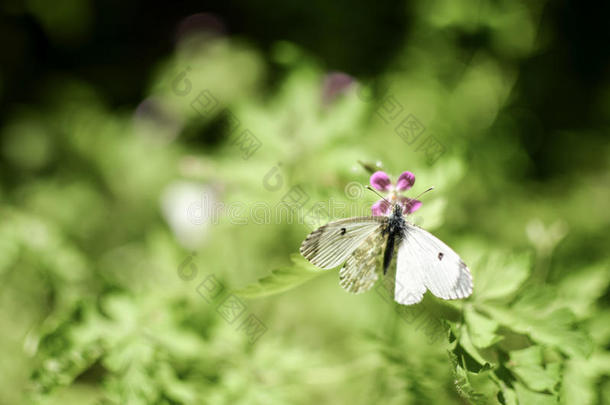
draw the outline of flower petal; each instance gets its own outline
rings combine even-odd
[[[411,188],[415,182],[415,175],[408,171],[404,171],[399,177],[396,186],[397,190],[402,191],[403,191],[407,190]]]
[[[422,206],[422,202],[418,200],[405,197],[401,196],[399,199],[400,203],[403,207],[403,214],[407,215],[413,213],[418,210]]]
[[[380,191],[389,191],[391,186],[391,181],[389,177],[385,172],[381,171],[377,171],[371,175],[370,180],[370,184],[376,189]]]
[[[388,215],[390,212],[390,205],[387,201],[383,200],[380,200],[373,204],[371,208],[372,214],[374,216],[381,216]]]
[[[327,74],[324,80],[322,95],[323,101],[326,105],[331,102],[341,93],[346,91],[354,82],[354,78],[344,73],[340,72],[334,72]]]

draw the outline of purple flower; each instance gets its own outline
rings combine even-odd
[[[401,174],[398,178],[395,185],[391,181],[389,175],[382,171],[378,171],[373,173],[370,179],[371,186],[377,190],[388,193],[386,197],[387,201],[382,199],[376,202],[371,208],[373,216],[390,215],[392,210],[391,206],[388,202],[393,203],[397,203],[403,207],[403,213],[407,215],[417,211],[422,205],[421,201],[400,195],[400,192],[403,192],[411,188],[415,182],[415,177],[413,173],[406,171]]]
[[[322,96],[324,105],[326,105],[330,103],[338,97],[340,93],[344,93],[352,86],[354,82],[354,78],[353,78],[347,74],[340,72],[332,72],[327,75],[324,80]]]

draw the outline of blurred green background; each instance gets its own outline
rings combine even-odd
[[[607,5],[593,7],[573,1],[540,2],[478,1],[277,2],[273,1],[182,2],[178,5],[80,0],[5,2],[0,7],[0,281],[0,403],[83,404],[593,404],[610,403],[609,174],[610,63]],[[427,294],[423,303],[407,308],[389,302],[382,284],[364,295],[350,295],[339,287],[337,271],[317,271],[297,257],[300,243],[312,228],[330,218],[367,213],[376,196],[362,190],[370,174],[358,160],[396,175],[409,169],[418,179],[409,196],[435,186],[412,219],[450,244],[470,266],[474,279],[474,296],[458,302],[443,302]],[[317,215],[328,200],[346,207],[332,215]],[[266,210],[288,200],[293,202],[288,211]]]

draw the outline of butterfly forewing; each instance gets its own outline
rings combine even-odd
[[[328,269],[336,267],[345,262],[355,249],[369,237],[374,232],[384,227],[387,222],[387,217],[358,217],[340,220],[329,223],[320,227],[308,235],[301,245],[300,250],[301,254],[309,261],[316,266],[324,269]]]
[[[424,276],[422,270],[419,266],[417,259],[410,250],[405,240],[403,240],[398,247],[396,262],[395,284],[394,295],[395,301],[404,305],[409,305],[417,303],[421,301],[426,290],[424,283]]]
[[[398,249],[397,262],[395,300],[402,304],[408,305],[421,301],[427,288],[436,296],[443,299],[455,299],[468,297],[472,292],[472,279],[469,269],[456,253],[444,243],[426,231],[408,223],[406,233]]]
[[[359,245],[347,259],[344,266],[340,271],[340,285],[349,292],[357,294],[368,291],[375,283],[378,277],[377,271],[378,261],[386,239],[383,234],[383,227],[378,227]]]

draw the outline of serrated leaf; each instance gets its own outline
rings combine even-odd
[[[531,346],[524,349],[511,351],[509,355],[511,361],[515,365],[542,365],[543,357],[542,346],[536,346]]]
[[[558,403],[558,400],[557,396],[553,395],[544,394],[532,391],[523,385],[515,381],[514,386],[515,390],[519,404],[553,405]]]
[[[319,276],[325,272],[311,265],[299,255],[291,255],[292,265],[273,270],[271,274],[260,279],[256,282],[239,290],[234,291],[234,293],[245,298],[254,298],[272,295],[284,292],[296,287],[314,278]]]
[[[499,324],[497,322],[478,313],[471,307],[469,307],[464,309],[464,315],[470,340],[475,347],[484,348],[488,347],[502,339],[502,337],[495,334]]]
[[[449,352],[450,359],[454,367],[455,386],[458,393],[463,397],[475,404],[485,404],[490,403],[491,398],[495,398],[498,390],[493,378],[493,374],[489,366],[485,366],[477,373],[468,371],[460,362],[464,363],[464,359],[460,359],[454,354]]]
[[[590,335],[591,334],[593,341],[599,344],[605,344],[610,341],[610,328],[607,326],[610,325],[610,310],[604,309],[606,310],[596,310],[594,318],[588,320],[587,324]]]
[[[501,324],[517,332],[525,334],[538,343],[547,344],[570,356],[588,356],[592,350],[592,341],[584,331],[575,329],[574,324],[575,317],[568,308],[559,308],[547,313],[543,308],[535,309],[528,306],[522,307],[516,305],[508,309],[502,306],[487,304],[484,309],[488,314]]]
[[[485,359],[474,345],[471,340],[469,333],[461,333],[459,340],[459,343],[464,350],[478,363],[482,366],[488,365],[488,361]]]
[[[505,405],[518,405],[517,400],[517,396],[514,390],[508,387],[504,382],[504,381],[498,379],[498,383],[500,387],[501,393],[503,397]]]
[[[608,263],[599,263],[588,268],[570,274],[562,280],[558,287],[558,295],[571,309],[577,316],[582,317],[592,313],[591,307],[596,300],[602,295],[607,288],[610,281],[610,273]]]
[[[507,255],[497,252],[487,256],[478,264],[473,267],[475,286],[473,298],[478,301],[483,301],[505,297],[516,291],[529,275],[530,263],[530,256],[526,254],[516,255]]]
[[[559,368],[559,363],[553,363],[543,366],[543,360],[542,347],[538,346],[532,346],[525,349],[510,352],[510,369],[516,375],[531,389],[535,391],[543,391],[547,390],[553,392],[555,391],[560,379]]]
[[[610,374],[610,353],[606,352],[596,352],[588,359],[576,358],[570,359],[565,363],[564,378],[565,383],[562,386],[562,403],[567,404],[572,404],[576,403],[584,405],[590,405],[598,403],[596,386],[601,376]]]

